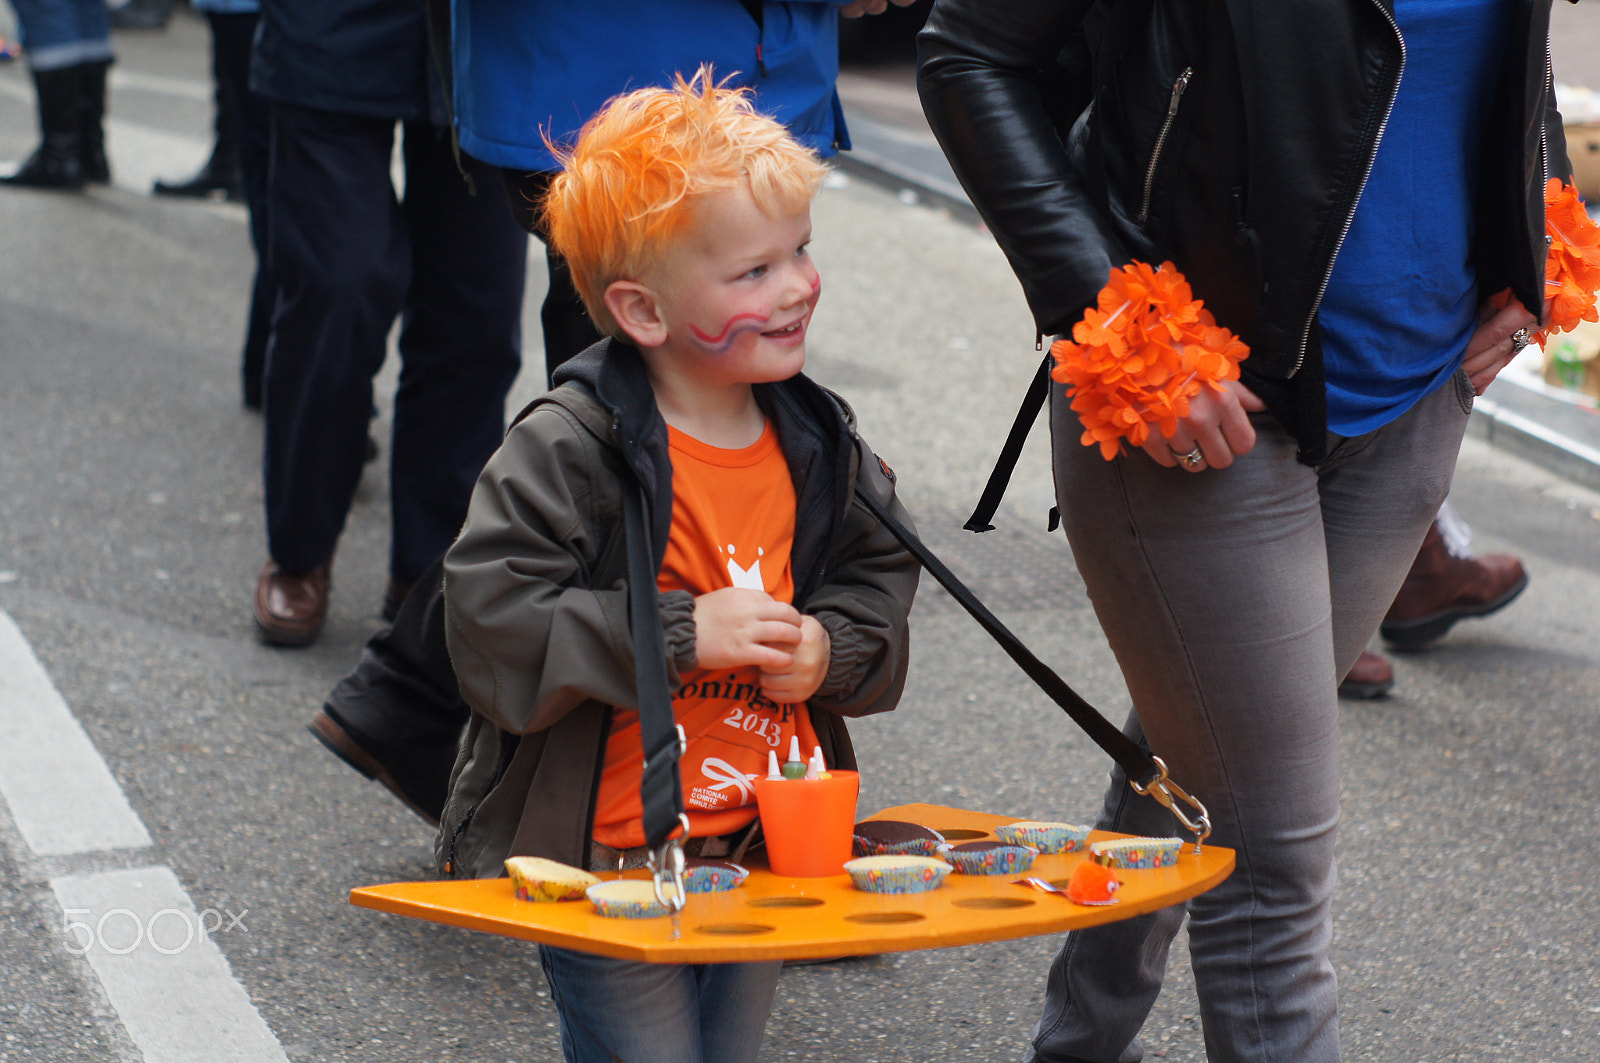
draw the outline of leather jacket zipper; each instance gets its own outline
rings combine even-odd
[[[1407,50],[1397,22],[1388,9],[1381,3],[1374,0],[1374,4],[1389,23],[1400,45],[1400,69],[1394,78],[1377,132],[1371,143],[1357,192],[1345,216],[1339,236],[1328,259],[1323,275],[1304,326],[1295,363],[1286,379],[1292,379],[1302,368],[1308,351],[1310,331],[1328,287],[1338,254],[1352,227],[1355,211],[1375,163],[1376,154],[1390,119],[1407,59]]]
[[[1161,156],[1178,112],[1182,97],[1192,79],[1193,67],[1186,67],[1173,83],[1168,109],[1155,143],[1145,177],[1141,206],[1137,216],[1137,223],[1142,225],[1147,221],[1151,208],[1154,182]]]

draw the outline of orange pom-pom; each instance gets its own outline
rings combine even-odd
[[[1121,883],[1111,868],[1087,859],[1078,865],[1070,876],[1067,888],[1068,899],[1076,903],[1087,905],[1108,905],[1116,902],[1115,894]]]
[[[1226,328],[1219,326],[1200,300],[1195,299],[1186,280],[1170,261],[1155,269],[1139,261],[1113,271],[1096,304],[1073,329],[1072,340],[1060,339],[1050,348],[1057,364],[1051,377],[1068,385],[1066,392],[1083,425],[1082,444],[1099,447],[1107,461],[1119,454],[1123,439],[1134,447],[1143,446],[1153,426],[1169,436],[1188,412],[1190,399],[1206,386],[1220,391],[1223,381],[1239,379],[1238,365],[1248,354],[1248,347]]]

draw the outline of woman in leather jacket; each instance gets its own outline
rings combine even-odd
[[[1237,850],[1235,874],[1188,905],[1190,944],[1208,1056],[1212,1061],[1337,1061],[1335,978],[1327,956],[1339,788],[1337,684],[1375,632],[1446,493],[1472,401],[1526,342],[1544,307],[1544,182],[1568,174],[1548,57],[1549,0],[937,0],[920,41],[919,83],[927,116],[955,170],[1019,276],[1040,334],[1069,334],[1118,266],[1172,261],[1217,320],[1250,347],[1239,380],[1199,392],[1175,428],[1109,460],[1078,442],[1082,429],[1059,384],[1051,392],[1057,498],[1076,561],[1133,697],[1129,726],[1210,809],[1215,841]],[[1160,988],[1168,949],[1186,914],[1181,907],[1070,935],[1053,963],[1027,1060],[1133,1063],[1143,1057],[1137,1034]],[[1174,834],[1171,816],[1114,777],[1099,826],[1135,834]]]

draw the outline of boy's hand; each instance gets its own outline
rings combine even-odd
[[[800,620],[800,639],[792,654],[792,661],[788,666],[779,668],[761,667],[761,684],[763,693],[775,702],[795,704],[805,702],[818,690],[826,676],[831,659],[831,641],[825,628],[812,615],[803,615]]]
[[[698,596],[695,600],[693,615],[696,632],[696,658],[699,667],[716,669],[746,666],[778,670],[788,669],[795,661],[790,649],[802,643],[802,616],[792,605],[777,600],[761,590],[729,587]]]

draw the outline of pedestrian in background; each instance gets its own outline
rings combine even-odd
[[[536,213],[550,178],[559,168],[549,146],[568,142],[609,97],[632,87],[668,84],[674,75],[692,73],[700,64],[711,64],[732,86],[753,88],[757,107],[785,124],[799,141],[825,157],[850,146],[835,85],[838,72],[838,17],[882,12],[888,0],[618,0],[578,7],[566,0],[453,0],[454,103],[462,151],[499,168],[518,223],[542,239]],[[568,268],[546,244],[549,286],[541,311],[548,377],[565,360],[601,338],[573,286]],[[893,0],[902,7],[915,0]]]
[[[214,138],[211,152],[198,171],[186,179],[170,182],[158,179],[153,183],[152,194],[174,198],[243,200],[249,209],[250,237],[256,263],[241,363],[243,405],[252,410],[261,409],[266,347],[276,292],[267,260],[267,191],[269,152],[269,114],[266,102],[249,88],[250,55],[259,15],[259,0],[192,0],[194,8],[205,16],[210,34],[214,106]]]
[[[0,183],[18,187],[76,191],[88,184],[109,184],[110,170],[105,148],[104,125],[108,68],[114,60],[107,10],[103,0],[11,0],[18,22],[22,46],[34,84],[41,143],[13,173],[0,179]]]
[[[474,479],[504,433],[504,400],[520,366],[520,315],[525,276],[526,235],[508,218],[495,171],[466,156],[457,170],[442,88],[432,64],[423,0],[265,0],[252,62],[250,88],[269,102],[271,134],[268,204],[269,269],[280,290],[272,316],[263,391],[265,500],[269,559],[257,579],[253,616],[262,639],[274,645],[299,646],[315,640],[326,617],[333,559],[366,455],[374,376],[384,360],[387,336],[398,316],[401,366],[390,451],[391,551],[383,611],[392,618],[411,583],[441,554],[460,528]],[[405,192],[398,199],[390,176],[397,127],[401,129]]]
[[[1073,406],[1050,385],[1056,492],[1075,560],[1134,700],[1128,725],[1210,809],[1216,841],[1238,854],[1234,874],[1188,904],[1190,948],[1208,1057],[1214,1063],[1329,1063],[1339,1058],[1335,977],[1328,956],[1340,794],[1337,684],[1380,625],[1445,497],[1472,401],[1519,350],[1545,310],[1545,180],[1568,171],[1548,74],[1549,0],[1396,0],[1391,6],[1343,0],[1099,3],[1088,0],[937,0],[921,39],[919,83],[926,113],[956,172],[1017,272],[1041,334],[1074,336],[1059,348],[1062,372],[1083,372]],[[1169,945],[1185,921],[1182,906],[1068,936],[1052,967],[1026,1060],[1132,1063],[1144,1056],[1137,1035],[1161,987]],[[1220,328],[1200,338],[1243,360],[1229,376],[1218,359],[1186,410],[1124,448],[1089,417],[1127,363],[1094,370],[1080,358],[1123,320],[1113,276],[1139,284],[1170,262]],[[1173,817],[1114,777],[1099,826],[1136,835],[1174,834]],[[1156,335],[1197,321],[1149,313]],[[1167,305],[1195,310],[1181,290],[1167,288]]]

